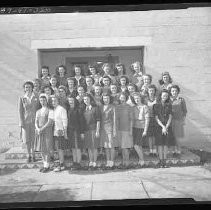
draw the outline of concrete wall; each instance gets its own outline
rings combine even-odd
[[[119,45],[117,40],[129,40],[145,45],[144,58],[145,67],[147,72],[153,75],[153,83],[157,84],[158,79],[162,71],[169,71],[175,82],[181,86],[182,94],[185,98],[187,102],[188,110],[187,127],[186,131],[187,135],[186,142],[192,144],[205,147],[210,146],[211,136],[211,107],[210,105],[211,97],[211,8],[191,8],[183,10],[177,10],[121,12],[109,13],[111,12],[99,13],[49,14],[15,15],[0,15],[0,44],[1,48],[0,53],[0,70],[1,74],[0,91],[0,133],[3,140],[8,139],[8,132],[12,132],[17,138],[18,134],[17,101],[18,97],[22,92],[22,82],[27,79],[32,79],[38,75],[38,59],[36,46],[46,48],[50,46],[52,48],[71,47],[71,44],[66,44],[68,40],[72,43],[79,43],[78,46],[82,48],[82,43],[94,43],[89,40],[97,39],[96,44],[104,46],[105,42],[104,38],[112,40],[112,43]]]

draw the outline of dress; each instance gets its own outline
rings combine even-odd
[[[146,120],[149,120],[149,110],[147,106],[146,105],[143,105],[139,106],[134,106],[133,109],[133,141],[134,145],[145,146],[147,144],[146,137],[143,138],[142,136],[144,129]]]
[[[22,137],[23,143],[30,144],[34,147],[35,137],[35,121],[36,111],[38,110],[39,102],[38,96],[36,96],[33,92],[30,99],[29,97],[28,99],[27,95],[23,95],[25,96],[19,98],[19,104],[18,102],[19,110],[19,125],[22,126]]]
[[[148,98],[147,97],[146,103],[149,109],[149,114],[150,118],[149,125],[147,133],[148,137],[153,137],[154,135],[155,127],[156,123],[153,109],[154,104],[158,103],[157,102],[157,99],[156,98],[152,101]]]
[[[78,91],[74,89],[72,90],[68,89],[67,91],[67,95],[72,95],[70,96],[76,98],[78,94],[77,92]]]
[[[114,106],[119,105],[120,101],[119,103],[119,93],[118,93],[114,95],[112,93],[111,97],[112,95],[113,104]]]
[[[119,147],[124,148],[132,148],[133,146],[133,138],[131,134],[130,133],[131,122],[133,119],[133,111],[131,106],[125,103],[126,104],[121,104],[116,107],[116,113],[117,135],[118,143]]]
[[[67,129],[68,139],[68,148],[73,149],[80,149],[84,148],[84,141],[80,136],[81,133],[84,133],[84,120],[83,115],[80,110],[76,108],[77,109],[69,109],[67,113],[68,117],[68,125]]]
[[[41,80],[41,87],[43,87],[47,85],[50,85],[50,76],[45,76],[47,77],[42,77]]]
[[[35,146],[35,151],[39,151],[44,153],[48,153],[51,151],[53,151],[53,123],[50,125],[42,131],[40,135],[37,135]],[[52,121],[53,122],[53,110],[47,109],[49,108],[44,109],[40,108],[36,113],[36,117],[35,121],[38,127],[39,128],[43,127],[48,121],[48,119],[51,119]]]
[[[96,131],[97,121],[100,121],[100,111],[98,106],[95,107],[91,106],[89,108],[84,110],[83,114],[85,121],[84,127],[85,133],[84,147],[88,149],[96,149],[100,147],[100,142],[99,138],[96,138]]]
[[[101,96],[96,96],[96,95],[93,97],[95,102],[97,106],[101,106],[102,105],[101,100]]]
[[[67,98],[61,98],[60,96],[59,100],[59,104],[67,110],[69,106],[69,102],[68,104]]]
[[[186,116],[187,112],[186,104],[184,98],[180,97],[175,98],[177,99],[171,99],[172,107],[172,127],[173,133],[176,138],[183,138],[184,136],[184,120]]]
[[[167,135],[163,135],[162,133],[162,129],[160,125],[156,122],[155,131],[155,144],[158,145],[175,146],[175,139],[173,135],[171,123],[168,129],[168,133]],[[165,103],[164,105],[160,102],[156,104],[153,107],[155,117],[157,116],[160,121],[161,121],[163,125],[166,125],[169,118],[169,115],[172,114],[172,105],[169,103]]]
[[[116,142],[113,135],[113,132],[116,127],[116,111],[114,106],[110,104],[106,107],[106,109],[103,108],[105,108],[104,105],[103,104],[100,108],[101,114],[101,125],[100,134],[101,132],[100,139],[100,145],[105,148],[111,148],[118,147],[118,143],[116,139]]]
[[[130,75],[130,79],[129,77],[131,83],[135,84],[138,88],[139,89],[142,87],[143,83],[143,81],[142,72],[138,72],[140,73],[136,73],[132,75]]]
[[[67,86],[68,85],[67,80],[67,76],[66,75],[63,77],[58,76],[57,78],[57,82],[58,86],[62,86],[60,85]]]
[[[59,105],[54,109],[54,137],[55,143],[57,147],[57,149],[59,149],[63,150],[67,148],[67,142],[65,141],[64,134],[64,129],[67,128],[68,119],[67,118],[67,113],[66,109]]]

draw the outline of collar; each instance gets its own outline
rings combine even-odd
[[[75,75],[75,78],[77,81],[81,79],[82,78],[80,74],[80,77],[76,77]]]
[[[42,76],[41,80],[42,79],[50,79],[50,76]]]
[[[88,106],[86,106],[86,110],[91,110],[92,108],[92,106],[90,105]]]
[[[169,98],[172,100],[170,101],[175,101],[179,99],[179,96],[176,97],[178,98],[172,98],[174,97]]]
[[[30,98],[26,95],[28,94],[24,94],[24,98],[28,99],[31,103],[32,98],[35,96],[34,92],[32,92],[32,94]]]
[[[142,76],[142,72],[137,73],[137,72],[132,76]]]

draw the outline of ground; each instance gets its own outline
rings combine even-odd
[[[153,168],[149,168],[125,170],[99,171],[75,171],[67,170],[62,172],[56,173],[52,171],[45,174],[40,173],[38,169],[7,169],[1,170],[0,177],[0,203],[27,202],[66,201],[100,200],[120,199],[140,199],[163,198],[192,198],[198,201],[211,201],[211,171],[206,168],[210,168],[210,166],[189,166],[189,167]]]

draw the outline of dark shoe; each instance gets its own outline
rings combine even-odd
[[[50,162],[54,162],[54,157],[52,155],[50,158]]]
[[[149,157],[153,157],[155,155],[153,153],[149,153]]]
[[[32,162],[36,162],[36,158],[34,156],[32,159]]]
[[[42,173],[45,173],[50,171],[49,168],[43,168]]]
[[[44,167],[40,169],[39,172],[42,172],[44,169]]]

